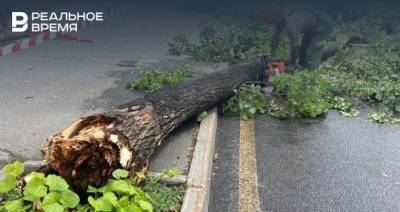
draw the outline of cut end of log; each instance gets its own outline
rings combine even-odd
[[[66,179],[75,190],[85,190],[88,185],[101,186],[105,184],[107,180],[115,169],[120,167],[127,168],[132,159],[132,152],[130,148],[128,140],[123,135],[119,135],[113,128],[113,119],[105,116],[92,116],[83,118],[73,124],[61,133],[49,138],[49,146],[43,151],[46,164],[51,170],[55,170],[55,172]]]

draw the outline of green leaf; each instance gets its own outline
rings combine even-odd
[[[131,202],[128,196],[125,196],[121,197],[118,201],[118,202],[117,206],[120,207],[124,207],[131,203]]]
[[[16,177],[20,176],[24,171],[24,164],[22,162],[18,161],[14,161],[13,163],[9,164],[7,164],[4,168],[6,174],[11,176]]]
[[[397,101],[395,105],[395,110],[396,112],[400,112],[400,101]]]
[[[98,189],[94,187],[89,185],[86,192],[89,193],[96,193],[100,191]]]
[[[116,179],[124,179],[128,177],[129,173],[129,172],[123,169],[115,169],[117,170],[113,171],[112,176]]]
[[[143,210],[139,207],[132,203],[128,203],[130,204],[127,204],[123,206],[118,205],[118,210],[116,211],[121,212],[143,212]]]
[[[108,181],[107,185],[103,186],[99,188],[98,187],[98,192],[103,193],[110,191],[109,190],[108,186],[109,182]]]
[[[111,191],[118,193],[131,195],[134,193],[134,189],[131,184],[123,180],[110,180],[107,186],[110,192]]]
[[[18,184],[18,182],[16,178],[12,176],[7,176],[2,180],[0,182],[0,193],[5,193],[15,188]]]
[[[88,197],[88,202],[94,209],[98,211],[98,207],[96,207],[97,205],[96,200],[91,196]]]
[[[103,194],[103,198],[110,202],[113,206],[116,206],[118,203],[118,197],[112,192],[106,192]]]
[[[64,212],[64,207],[58,203],[50,203],[52,204],[43,205],[44,212]]]
[[[153,206],[148,202],[143,200],[139,200],[138,203],[140,207],[141,208],[146,211],[148,212],[152,212],[153,210]]]
[[[42,173],[36,172],[32,172],[26,176],[25,177],[24,179],[28,186],[39,185],[44,185],[46,179],[44,174]]]
[[[173,177],[178,176],[181,172],[181,170],[177,167],[172,167],[174,168],[170,168],[163,171],[163,174],[169,177]]]
[[[61,177],[56,175],[49,175],[46,177],[46,181],[45,184],[49,186],[50,191],[59,191],[61,192],[67,190],[69,187],[68,183]]]
[[[95,199],[93,197],[89,196],[88,201],[91,206],[97,211],[112,211],[113,207],[111,203],[106,199],[102,197],[103,198]]]
[[[142,190],[143,189],[137,188],[135,192],[135,195],[136,199],[146,200],[148,199],[148,195]]]
[[[143,210],[139,207],[137,206],[132,204],[131,207],[131,209],[134,209],[131,211],[136,212],[143,212]]]
[[[61,193],[61,197],[60,201],[64,207],[69,208],[74,208],[79,204],[80,200],[79,196],[75,193],[69,190],[66,190]]]
[[[4,203],[4,207],[6,210],[10,212],[23,211],[24,206],[24,202],[23,199],[18,199],[16,200],[8,201]]]
[[[86,205],[78,205],[77,208],[77,212],[91,212],[92,210],[91,211],[92,207],[88,204]]]
[[[42,202],[43,205],[46,205],[54,203],[58,203],[60,201],[61,195],[59,192],[51,192],[45,196]]]
[[[24,194],[24,198],[22,199],[27,200],[33,202],[34,202],[41,198],[42,197],[46,196],[47,192],[47,187],[43,185],[34,185],[32,186],[26,186],[23,193]]]

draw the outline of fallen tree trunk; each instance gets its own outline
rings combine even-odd
[[[167,136],[178,126],[188,119],[209,108],[224,101],[232,95],[234,88],[247,81],[256,80],[259,69],[258,63],[250,62],[232,66],[222,71],[214,73],[200,79],[195,79],[177,86],[165,87],[159,91],[120,106],[115,110],[82,118],[63,131],[49,138],[47,147],[43,149],[45,164],[44,168],[63,177],[77,190],[83,191],[89,185],[102,186],[116,168],[122,167],[128,170],[136,171],[146,169],[148,158]]]

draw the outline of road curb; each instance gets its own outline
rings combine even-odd
[[[208,210],[209,196],[212,167],[214,152],[218,119],[218,113],[217,108],[214,108],[209,111],[209,115],[201,122],[194,150],[189,172],[187,179],[187,187],[182,205],[181,212],[207,212]]]

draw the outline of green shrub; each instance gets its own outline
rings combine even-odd
[[[172,177],[179,174],[179,169],[167,169],[159,178],[146,177],[143,173],[137,172],[135,177],[131,177],[128,171],[121,169],[115,170],[112,174],[113,178],[109,179],[105,186],[98,188],[90,186],[87,188],[88,204],[82,204],[79,196],[71,190],[68,184],[62,177],[52,174],[45,176],[45,174],[38,172],[32,172],[22,178],[24,167],[21,162],[16,161],[5,166],[4,169],[6,177],[0,181],[0,211],[10,212],[23,211],[33,211],[56,212],[73,211],[82,212],[105,211],[135,211],[142,212],[178,210],[182,202],[182,197],[183,193],[180,187],[168,187],[159,183],[159,180],[166,176]],[[139,187],[140,183],[140,179],[147,179],[143,187]]]
[[[353,106],[352,102],[344,98],[333,95],[330,83],[322,77],[322,75],[318,72],[303,70],[292,74],[288,74],[275,77],[272,83],[275,89],[273,93],[266,96],[262,91],[261,86],[251,85],[246,85],[235,91],[235,95],[222,105],[221,111],[226,115],[235,116],[240,115],[242,119],[251,119],[256,114],[262,114],[266,113],[276,118],[282,119],[295,118],[314,118],[325,114],[331,109],[335,109],[345,116],[355,116],[359,113]]]
[[[140,188],[136,186],[134,182],[128,178],[129,173],[124,170],[118,170],[118,169],[113,172],[113,179],[109,179],[106,185],[100,188],[89,187],[87,192],[94,195],[88,197],[89,204],[81,207],[84,208],[88,208],[92,207],[96,211],[149,211],[149,212],[154,210],[152,204],[150,203],[151,197]]]
[[[12,199],[8,199],[2,203],[1,210],[8,211],[16,211],[39,210],[51,212],[64,211],[68,209],[72,209],[77,207],[80,201],[79,196],[70,189],[66,181],[61,177],[54,175],[45,176],[43,173],[33,172],[24,177],[25,185],[23,189],[19,189],[20,185],[19,180],[24,171],[24,167],[22,163],[18,161],[13,162],[13,163],[6,165],[4,169],[6,174],[6,178],[0,182],[1,186],[0,193],[5,194],[12,191],[17,191],[18,195]]]
[[[220,62],[227,62],[232,63],[253,58],[260,54],[266,54],[270,52],[270,42],[272,34],[271,28],[264,27],[258,24],[252,25],[226,24],[221,26],[207,25],[201,25],[201,30],[198,44],[193,44],[189,42],[187,34],[178,34],[169,44],[169,53],[173,55],[188,55],[192,56],[196,59],[203,61]],[[277,54],[278,58],[287,59],[289,56],[289,42],[287,36],[285,36],[282,43],[281,48],[278,49]]]
[[[383,109],[383,110],[376,112],[375,112],[368,114],[368,119],[373,122],[380,123],[390,123],[395,124],[400,123],[400,118],[394,116],[393,112],[388,110]]]
[[[266,107],[265,102],[262,96],[261,87],[258,85],[250,84],[252,85],[247,85],[241,86],[238,90],[234,90],[235,95],[226,102],[222,106],[221,110],[225,115],[234,116],[240,115],[243,120],[252,119],[254,115],[258,113],[262,114],[266,112]]]
[[[153,92],[158,90],[167,85],[175,85],[182,81],[186,80],[192,76],[191,72],[187,70],[182,68],[178,68],[171,71],[165,71],[158,69],[146,71],[141,72],[137,79],[129,81],[127,85],[128,89],[133,89],[149,91]]]
[[[327,113],[331,107],[330,99],[332,98],[331,94],[329,90],[329,84],[322,78],[318,72],[304,71],[299,71],[292,75],[287,74],[287,75],[276,76],[274,79],[273,84],[277,92],[281,95],[286,98],[286,103],[283,107],[286,109],[286,114],[290,117],[316,117],[323,114]]]
[[[194,48],[193,44],[191,44],[187,35],[183,33],[181,33],[174,37],[172,41],[168,43],[169,47],[169,54],[178,56],[190,53]]]

